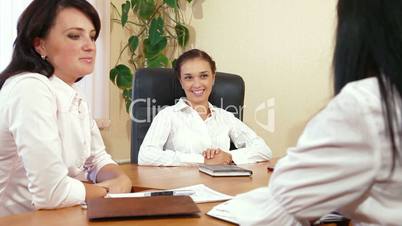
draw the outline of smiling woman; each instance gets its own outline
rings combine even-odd
[[[185,93],[186,97],[179,100],[177,104],[161,110],[153,120],[140,148],[138,160],[140,165],[162,165],[171,166],[203,163],[208,164],[233,164],[251,163],[268,160],[272,157],[272,152],[262,139],[258,136],[246,125],[226,110],[211,105],[208,101],[215,80],[216,64],[208,54],[198,49],[192,49],[182,54],[177,60],[175,69],[177,73],[177,77]],[[231,140],[238,149],[229,151]]]
[[[0,75],[0,118],[5,119],[0,121],[0,203],[0,216],[38,209],[49,209],[77,205],[91,198],[104,196],[108,192],[128,192],[132,189],[130,180],[119,168],[107,153],[98,129],[88,110],[88,104],[71,85],[93,71],[95,61],[96,49],[95,42],[100,32],[100,21],[96,10],[85,0],[34,0],[25,10],[19,19],[12,60],[5,70]],[[87,181],[92,183],[82,183]]]
[[[177,73],[177,77],[182,87],[185,92],[187,100],[194,110],[198,112],[198,113],[204,121],[211,113],[209,106],[208,99],[211,93],[215,78],[216,66],[214,61],[205,53],[201,51],[192,50],[185,53],[178,59],[176,69]]]

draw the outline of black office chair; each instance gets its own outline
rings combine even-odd
[[[130,113],[132,120],[131,149],[131,163],[138,163],[138,155],[139,149],[154,117],[160,111],[162,107],[174,105],[176,101],[185,95],[173,69],[161,68],[145,68],[137,70],[133,82],[133,96],[132,108]],[[217,72],[213,89],[209,101],[215,106],[220,107],[232,113],[242,121],[245,88],[244,81],[240,76],[232,74]]]

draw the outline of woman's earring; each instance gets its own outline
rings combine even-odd
[[[42,60],[46,60],[47,57],[45,55],[41,55]]]

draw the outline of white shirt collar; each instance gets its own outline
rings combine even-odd
[[[58,77],[55,75],[54,75],[50,77],[49,80],[51,83],[56,92],[61,95],[57,95],[60,100],[65,107],[69,107],[72,105],[76,98],[81,99],[81,98],[76,90],[71,86],[66,83]]]
[[[184,97],[180,98],[178,102],[174,105],[174,110],[176,111],[180,111],[182,110],[191,108],[191,107],[188,103],[187,105],[188,100]],[[217,107],[213,106],[209,101],[208,104],[208,105],[211,112],[211,116],[213,116],[215,113],[216,109],[215,108]]]

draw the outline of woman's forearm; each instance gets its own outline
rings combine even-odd
[[[93,199],[94,198],[103,197],[107,194],[108,190],[107,188],[99,186],[92,184],[84,183],[85,191],[86,191],[85,200]]]
[[[102,187],[107,188],[109,193],[126,193],[131,191],[132,189],[132,183],[128,176],[122,171],[118,165],[113,164],[109,164],[102,167],[97,176],[96,181],[97,181],[96,185]]]
[[[126,176],[124,172],[122,171],[118,165],[113,164],[109,164],[104,166],[103,166],[98,173],[96,177],[96,181],[97,183],[102,182],[108,180],[114,179],[121,176]]]

